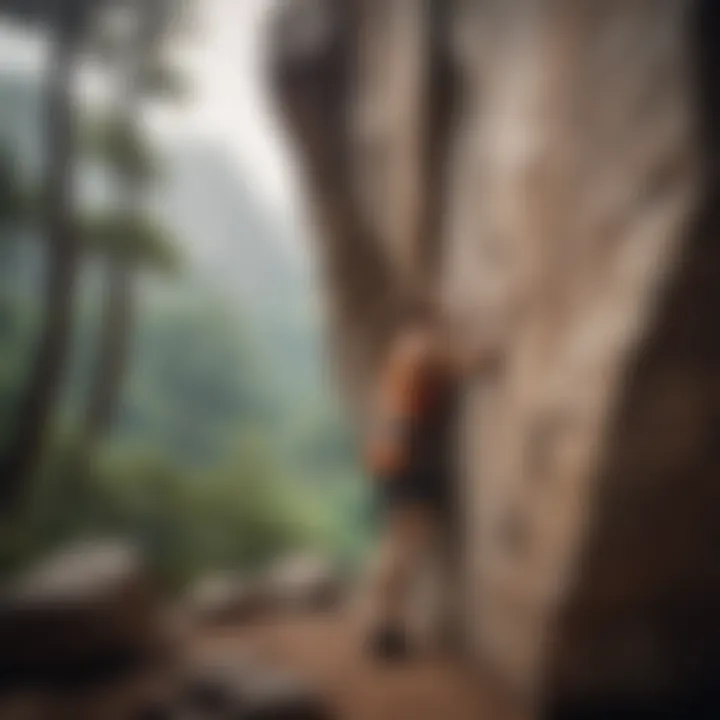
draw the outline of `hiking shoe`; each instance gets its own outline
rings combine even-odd
[[[384,661],[397,662],[405,660],[411,655],[411,649],[406,634],[400,629],[393,627],[382,627],[377,630],[370,636],[369,640],[368,649],[370,654],[374,659]]]

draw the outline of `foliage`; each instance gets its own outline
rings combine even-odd
[[[52,548],[70,540],[90,536],[126,536],[138,542],[169,586],[179,587],[199,575],[217,569],[251,569],[280,554],[310,546],[350,562],[363,552],[367,525],[363,510],[367,503],[360,480],[352,474],[352,450],[340,417],[328,398],[310,394],[314,402],[286,405],[276,394],[275,381],[249,327],[238,322],[236,309],[231,313],[214,304],[186,280],[173,279],[169,287],[147,279],[150,284],[140,298],[143,309],[119,423],[113,435],[91,455],[76,432],[75,415],[67,410],[82,405],[87,377],[83,358],[94,345],[94,288],[90,282],[83,292],[63,418],[64,429],[48,453],[27,514],[0,531],[0,573],[11,571]],[[7,419],[32,334],[32,289],[25,284],[26,294],[17,292],[0,317],[0,357],[4,358],[0,397]]]
[[[0,221],[4,222],[15,215],[17,205],[16,192],[16,184],[14,181],[14,175],[12,167],[12,162],[7,153],[0,151]]]
[[[181,265],[180,251],[167,233],[154,219],[140,215],[134,216],[124,213],[96,213],[87,215],[79,221],[80,231],[86,252],[90,255],[100,255],[169,274],[177,273]]]
[[[202,190],[225,203],[205,205],[192,185],[188,201],[175,201],[164,221],[174,232],[167,232],[144,205],[136,213],[104,212],[94,208],[77,218],[85,252],[82,267],[82,292],[76,303],[70,368],[66,375],[63,403],[54,428],[55,442],[46,453],[26,513],[0,528],[0,573],[12,572],[35,557],[69,540],[93,535],[125,535],[139,542],[167,582],[176,587],[209,570],[253,568],[286,551],[311,546],[343,558],[356,558],[365,545],[367,500],[353,462],[354,451],[339,411],[322,382],[317,341],[300,310],[308,305],[307,294],[285,268],[275,225],[266,222],[265,211],[231,174],[205,177],[194,163],[190,173]],[[137,271],[133,281],[137,313],[118,416],[112,432],[97,448],[85,446],[80,428],[102,316],[106,260],[130,261]],[[44,249],[41,236],[30,229],[25,235],[39,242],[14,243],[0,249],[0,443],[11,424],[37,333]],[[119,181],[136,191],[152,178],[160,187],[167,179],[140,128],[125,120],[104,118],[87,126],[85,151]],[[0,163],[0,214],[36,221],[40,210],[37,193],[11,194],[22,188]],[[191,252],[206,243],[221,263],[206,277],[170,241],[182,229],[188,230],[185,246]],[[170,89],[174,81],[159,61],[146,69],[144,92]],[[219,248],[213,239],[227,235],[234,246]],[[244,300],[230,291],[239,286],[252,288]],[[190,207],[201,211],[196,222],[184,212]],[[145,268],[165,271],[159,275],[141,272]]]
[[[159,58],[154,58],[145,69],[141,80],[142,92],[150,97],[177,102],[184,100],[189,96],[191,91],[188,82],[184,75],[171,65]]]
[[[0,537],[0,562],[6,572],[17,564],[65,543],[89,537],[131,537],[169,587],[180,587],[201,572],[228,569],[252,569],[285,551],[319,542],[321,532],[307,507],[299,506],[263,452],[249,445],[239,448],[236,455],[219,469],[197,473],[183,471],[152,451],[118,447],[92,454],[78,440],[66,439],[49,454],[26,514]]]
[[[29,223],[37,219],[40,211],[39,192],[29,187],[18,171],[17,164],[13,155],[8,149],[0,147],[0,229],[5,231],[10,227]],[[4,232],[3,237],[9,236]]]
[[[151,309],[146,306],[146,315],[140,321],[127,389],[117,430],[120,439],[144,438],[165,452],[193,465],[206,465],[227,453],[239,432],[271,432],[273,408],[261,362],[250,339],[230,317],[211,306],[177,299],[173,305]]]
[[[156,178],[160,170],[152,147],[136,122],[129,122],[117,116],[86,118],[82,135],[83,149],[88,156],[108,166],[121,177],[131,183],[143,183]]]

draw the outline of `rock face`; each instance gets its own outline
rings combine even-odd
[[[182,693],[179,705],[200,718],[240,718],[247,720],[326,720],[334,717],[316,690],[296,678],[276,669],[271,669],[252,659],[247,659],[243,662],[236,661],[231,664],[191,668]]]
[[[192,590],[187,604],[191,617],[196,621],[203,624],[235,624],[257,621],[276,610],[277,603],[264,582],[259,579],[249,579],[231,575],[221,575],[203,579]]]
[[[456,3],[403,0],[294,0],[278,20],[273,69],[278,99],[306,166],[309,190],[320,221],[320,254],[329,293],[333,333],[349,396],[360,410],[402,302],[419,287],[441,299],[460,335],[494,348],[501,359],[495,371],[469,379],[458,442],[463,464],[466,626],[474,650],[555,715],[599,705],[627,707],[699,700],[720,671],[720,506],[716,479],[720,455],[720,347],[713,318],[720,292],[720,254],[715,213],[720,20],[709,0],[515,0]]]
[[[286,610],[305,611],[326,610],[334,608],[342,599],[343,589],[343,580],[339,571],[328,558],[308,554],[300,554],[279,560],[269,568],[264,580],[268,593],[273,596],[277,607]]]
[[[319,555],[297,553],[277,560],[258,574],[251,576],[244,576],[237,574],[221,574],[203,579],[191,590],[186,605],[191,617],[200,624],[245,624],[273,617],[289,611],[317,611],[333,609],[341,600],[344,590],[344,578],[332,561]]]
[[[141,560],[131,547],[115,543],[104,543],[69,548],[47,559],[18,580],[0,595],[0,681],[11,686],[19,683],[48,684],[81,681],[119,672],[160,654],[168,637],[161,619],[159,601]]]

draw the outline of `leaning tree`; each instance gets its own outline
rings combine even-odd
[[[0,508],[11,509],[20,499],[39,460],[47,431],[58,397],[69,345],[79,244],[72,217],[74,140],[74,110],[72,98],[72,86],[83,35],[94,10],[101,4],[90,0],[1,0],[0,15],[34,25],[48,34],[52,49],[48,60],[44,144],[45,174],[43,200],[46,259],[42,324],[26,382],[7,445],[0,456]]]

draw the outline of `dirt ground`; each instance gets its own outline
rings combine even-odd
[[[249,625],[227,626],[204,631],[192,638],[189,647],[193,666],[223,667],[239,677],[247,666],[271,668],[298,680],[322,697],[331,717],[343,720],[518,720],[502,701],[478,675],[456,660],[420,655],[401,665],[388,665],[371,660],[364,653],[361,633],[345,612],[286,617]],[[80,692],[41,693],[35,692],[10,693],[10,697],[0,697],[0,720],[143,720],[147,718],[199,718],[181,711],[158,715],[139,712],[142,697],[162,686],[154,676],[146,683],[135,678],[121,682],[95,686]],[[227,717],[210,713],[207,717]]]
[[[420,656],[403,665],[386,665],[370,659],[362,652],[362,637],[357,627],[343,613],[332,615],[292,618],[243,629],[217,631],[204,640],[203,654],[232,661],[234,654],[251,654],[259,660],[287,670],[320,691],[339,720],[505,720],[515,719],[499,696],[474,673],[458,661]]]

